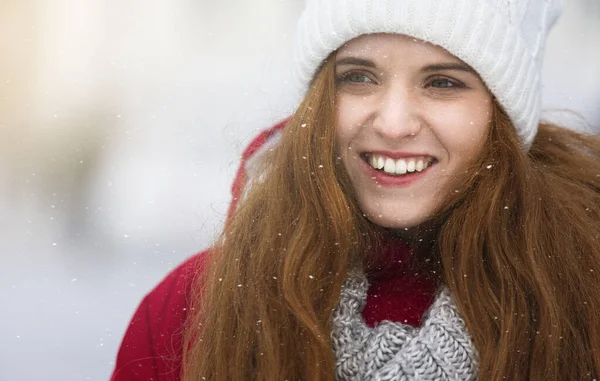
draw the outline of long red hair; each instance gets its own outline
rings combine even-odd
[[[442,280],[452,291],[480,356],[480,379],[557,380],[600,377],[600,295],[600,139],[542,124],[530,152],[523,151],[512,125],[499,106],[495,105],[489,134],[479,158],[456,184],[463,192],[449,194],[435,221],[436,230],[430,254],[442,267]],[[376,252],[376,228],[361,214],[346,174],[335,152],[335,101],[334,62],[330,58],[321,68],[299,108],[286,125],[280,143],[263,159],[262,174],[252,182],[246,198],[239,205],[216,244],[209,265],[197,282],[186,332],[183,380],[333,380],[335,363],[330,341],[330,317],[349,269],[365,264],[366,254]]]

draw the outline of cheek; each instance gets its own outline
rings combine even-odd
[[[362,124],[374,111],[372,101],[364,97],[345,94],[338,94],[336,101],[336,118],[339,124],[349,126],[354,126]]]
[[[347,150],[351,145],[354,136],[358,133],[359,127],[361,125],[360,112],[357,111],[357,107],[350,102],[342,99],[338,101],[336,112],[335,124],[336,126],[336,148],[342,152]]]
[[[351,140],[350,136],[350,132],[345,121],[336,118],[335,137],[335,145],[334,149],[337,156],[341,159],[344,166],[346,166],[348,154],[350,150],[348,148],[350,145]]]
[[[430,121],[432,126],[434,126],[436,134],[448,152],[450,156],[464,156],[469,157],[477,153],[482,146],[489,131],[491,120],[491,109],[488,103],[476,103],[474,104],[466,103],[460,107],[439,108],[437,113],[430,114]]]

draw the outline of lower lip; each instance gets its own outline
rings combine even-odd
[[[425,169],[421,172],[415,172],[407,174],[400,176],[393,176],[381,171],[377,170],[372,167],[367,163],[363,161],[366,168],[368,174],[370,178],[374,179],[379,185],[386,186],[408,186],[422,178],[428,173],[430,169],[435,163],[430,165],[429,167]]]

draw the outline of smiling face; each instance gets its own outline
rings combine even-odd
[[[409,228],[418,226],[432,217],[447,194],[451,183],[477,156],[489,131],[492,107],[492,96],[475,71],[463,62],[440,47],[402,35],[384,34],[372,34],[356,38],[339,49],[336,56],[336,88],[337,92],[336,139],[337,150],[355,190],[360,207],[370,220],[381,226],[391,228]]]

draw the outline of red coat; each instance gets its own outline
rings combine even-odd
[[[127,329],[117,356],[116,365],[110,381],[173,381],[180,380],[182,348],[183,328],[187,315],[187,308],[192,280],[197,271],[202,271],[206,257],[210,255],[210,251],[206,251],[189,259],[173,271],[142,300]],[[366,322],[371,326],[383,320],[390,320],[418,326],[422,316],[433,300],[436,289],[436,281],[410,270],[406,265],[410,257],[410,250],[404,243],[388,236],[376,271],[368,277],[370,284],[366,306],[362,314]],[[248,172],[248,164],[256,153],[278,134],[284,124],[280,124],[264,132],[255,139],[245,151],[232,189],[233,200],[230,212],[235,208],[235,202],[240,197]]]

